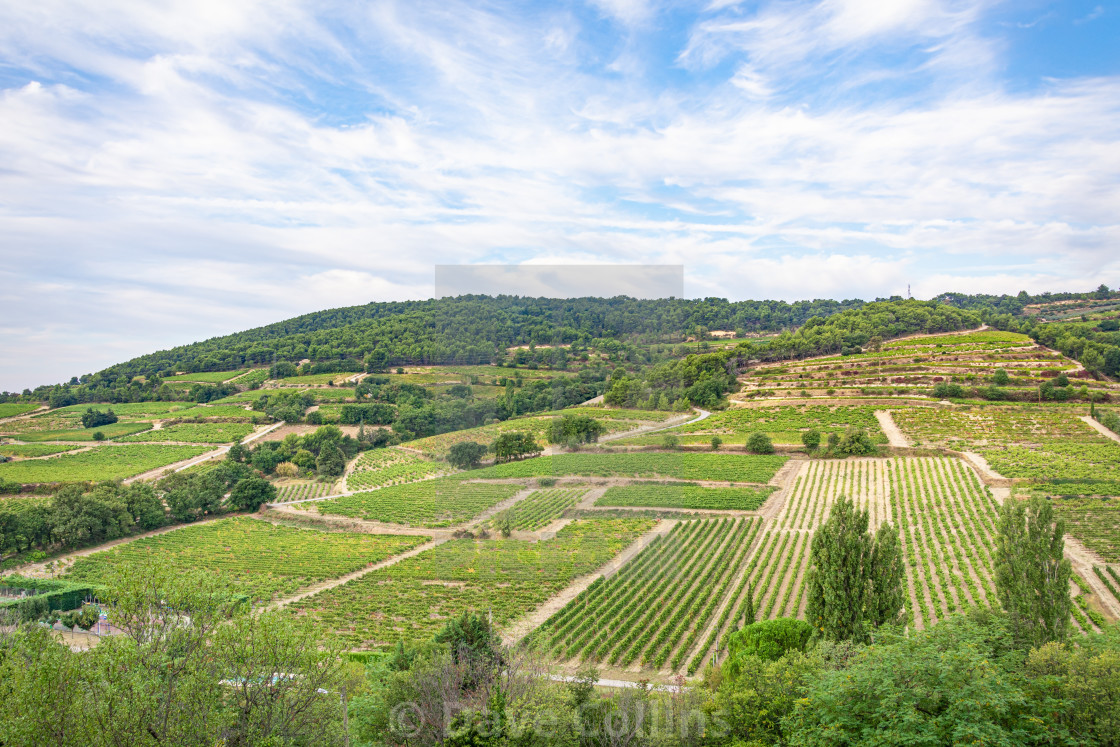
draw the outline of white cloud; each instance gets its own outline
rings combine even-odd
[[[684,263],[689,294],[734,297],[873,296],[953,290],[1036,290],[1119,284],[1120,133],[1120,83],[1114,78],[1055,81],[1042,91],[1009,93],[984,74],[963,84],[957,76],[970,59],[999,50],[973,33],[977,6],[915,1],[892,6],[831,2],[767,5],[752,14],[732,6],[713,7],[698,19],[682,58],[694,66],[684,85],[650,84],[646,76],[658,61],[643,44],[590,48],[573,14],[550,9],[541,17],[473,5],[381,3],[361,10],[280,5],[255,22],[252,8],[222,8],[211,20],[185,3],[161,14],[144,5],[114,4],[103,14],[47,2],[3,11],[0,56],[13,83],[0,92],[0,255],[6,310],[0,389],[57,380],[148,351],[332,306],[429,295],[433,264],[463,262]],[[788,99],[802,62],[851,48],[900,41],[937,47],[923,69],[936,93],[901,100],[849,97],[831,106]],[[837,64],[835,86],[853,90],[879,73],[875,66]],[[627,55],[634,63],[607,74],[592,72]],[[628,34],[652,33],[649,14]],[[733,62],[720,73],[704,72],[722,58]]]

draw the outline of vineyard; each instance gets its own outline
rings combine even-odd
[[[246,420],[254,417],[267,418],[263,412],[255,412],[251,410],[246,410],[244,406],[232,405],[201,405],[194,407],[174,412],[173,417],[187,419],[204,419],[215,418],[235,420],[239,419]]]
[[[363,490],[418,481],[422,479],[446,474],[453,471],[448,465],[427,460],[403,450],[394,448],[365,451],[358,457],[346,479],[346,485],[349,490]]]
[[[339,636],[358,648],[390,647],[403,640],[407,645],[429,640],[449,619],[468,609],[487,614],[499,628],[537,607],[578,577],[594,571],[651,528],[654,522],[644,519],[576,521],[566,526],[552,539],[533,543],[516,540],[454,540],[383,570],[379,570],[290,605],[287,609],[314,621],[325,633]]]
[[[248,595],[258,602],[292,594],[299,589],[320,581],[344,575],[408,550],[428,540],[424,537],[341,533],[292,528],[245,517],[231,517],[146,538],[77,559],[65,577],[77,580],[101,582],[115,572],[125,571],[139,563],[153,560],[173,568],[201,570],[216,574],[236,592]]]
[[[311,504],[319,513],[375,521],[433,528],[453,526],[468,520],[498,503],[511,497],[521,489],[520,485],[465,482],[459,478],[441,478],[408,484],[391,486],[367,492],[358,493]]]
[[[992,468],[1004,476],[1051,484],[1045,487],[1054,495],[1090,494],[1120,495],[1120,445],[1104,437],[1078,417],[1078,411],[1069,407],[1009,407],[976,406],[955,409],[908,408],[892,412],[896,423],[916,445],[936,445],[958,450],[976,451],[987,459]]]
[[[545,456],[501,464],[470,472],[473,478],[521,478],[570,475],[608,477],[615,476],[672,478],[694,480],[767,483],[788,460],[782,456],[753,456],[705,453],[641,452],[637,453],[595,454],[574,453]]]
[[[239,441],[253,432],[254,426],[243,423],[181,423],[156,430],[152,430],[118,439],[123,442],[178,442],[212,444],[221,444]]]
[[[163,381],[172,382],[194,382],[215,384],[224,382],[247,373],[249,369],[242,369],[233,371],[187,373],[166,377]]]
[[[610,579],[599,579],[534,632],[533,638],[559,658],[599,662],[609,666],[680,670],[684,664],[693,672],[716,639],[716,634],[728,624],[730,605],[724,600],[739,593],[745,563],[761,522],[754,518],[680,522],[667,535],[657,538]]]
[[[877,443],[887,443],[871,407],[859,406],[843,406],[803,405],[791,406],[737,408],[714,413],[704,420],[670,429],[666,431],[622,440],[620,444],[659,444],[665,433],[681,434],[681,443],[688,444],[708,443],[712,435],[718,435],[725,444],[742,444],[752,432],[765,432],[775,443],[800,444],[802,432],[815,429],[827,437],[828,433],[842,433],[849,427],[861,428],[867,431]]]
[[[5,444],[0,446],[0,456],[27,458],[41,457],[73,450],[83,447],[75,445],[49,444]]]
[[[965,387],[985,387],[994,383],[997,369],[1009,374],[1011,387],[1033,387],[1061,372],[1076,374],[1076,364],[1057,353],[1040,348],[1025,335],[988,330],[965,334],[906,338],[885,342],[879,351],[762,365],[752,369],[743,377],[744,387],[740,399],[771,396],[792,397],[841,396],[845,397],[926,396],[933,385],[941,381],[952,380]],[[1105,391],[1108,385],[1084,378],[1081,382],[1093,390]]]
[[[329,495],[332,487],[332,482],[304,481],[276,485],[277,493],[276,502],[281,503],[317,498]]]
[[[131,445],[101,446],[90,450],[71,454],[66,453],[54,458],[43,460],[28,460],[0,464],[0,479],[22,483],[71,482],[109,480],[125,478],[203,454],[210,449],[204,446],[176,445]]]
[[[758,509],[775,489],[768,487],[713,488],[684,483],[639,483],[630,485],[610,487],[603,496],[596,501],[595,506],[614,507],[638,507],[749,511]]]
[[[488,524],[493,528],[499,528],[508,520],[511,529],[522,531],[535,531],[544,527],[562,515],[564,511],[577,505],[587,492],[586,488],[560,488],[537,490],[511,507],[493,518]]]
[[[93,433],[100,432],[109,440],[145,431],[151,428],[151,424],[147,422],[119,422],[90,429],[81,428],[80,421],[75,429],[43,430],[31,429],[7,430],[1,435],[27,442],[63,441],[90,442],[96,440]],[[21,425],[28,421],[20,421]],[[4,426],[15,425],[9,423]]]
[[[1066,522],[1067,532],[1081,541],[1089,549],[1098,554],[1107,562],[1120,563],[1120,499],[1054,499],[1053,504],[1056,516]]]

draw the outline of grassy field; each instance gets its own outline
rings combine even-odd
[[[22,483],[70,482],[110,480],[130,477],[154,469],[197,456],[209,451],[211,447],[201,446],[131,444],[127,445],[103,445],[91,450],[72,454],[63,454],[52,459],[22,461],[0,464],[0,479]]]
[[[170,568],[198,570],[214,573],[235,592],[248,595],[256,602],[266,602],[278,596],[287,596],[306,586],[352,572],[427,542],[427,537],[357,534],[292,528],[246,517],[232,517],[137,540],[115,548],[77,559],[64,578],[100,582],[112,573],[154,560]]]
[[[567,526],[553,540],[531,543],[515,540],[453,540],[422,554],[298,602],[287,608],[293,613],[313,620],[327,635],[340,636],[352,646],[365,649],[393,647],[399,640],[409,644],[429,640],[450,619],[469,609],[488,614],[499,629],[539,605],[578,577],[601,566],[653,525],[648,519],[579,521]]]
[[[41,403],[28,403],[6,402],[0,404],[0,418],[4,418],[16,416],[32,411],[40,407]]]
[[[185,423],[168,426],[157,430],[153,430],[119,439],[123,442],[179,442],[213,444],[221,444],[239,441],[253,432],[254,426],[249,424],[217,422],[218,423]]]

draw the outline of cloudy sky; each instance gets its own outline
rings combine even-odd
[[[0,0],[0,390],[53,382],[139,354],[328,307],[433,295],[433,265],[463,263],[663,263],[684,265],[686,295],[749,298],[872,297],[903,293],[1043,291],[1120,285],[1120,3],[963,0],[878,0],[487,2],[315,2],[231,0]]]

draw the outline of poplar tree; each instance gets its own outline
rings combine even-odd
[[[1071,565],[1064,555],[1064,521],[1054,519],[1053,508],[1049,500],[1035,495],[1029,503],[1009,498],[1002,507],[997,541],[996,584],[1000,602],[1009,617],[1014,635],[1022,644],[1036,647],[1050,641],[1064,641],[1069,635],[1071,607],[1070,591]]]
[[[808,596],[806,617],[819,636],[829,640],[867,640],[870,628],[898,621],[903,603],[901,550],[897,530],[885,523],[874,538],[870,533],[868,512],[857,510],[852,500],[842,497],[834,504],[830,518],[815,532],[810,555],[811,565],[806,582]]]

